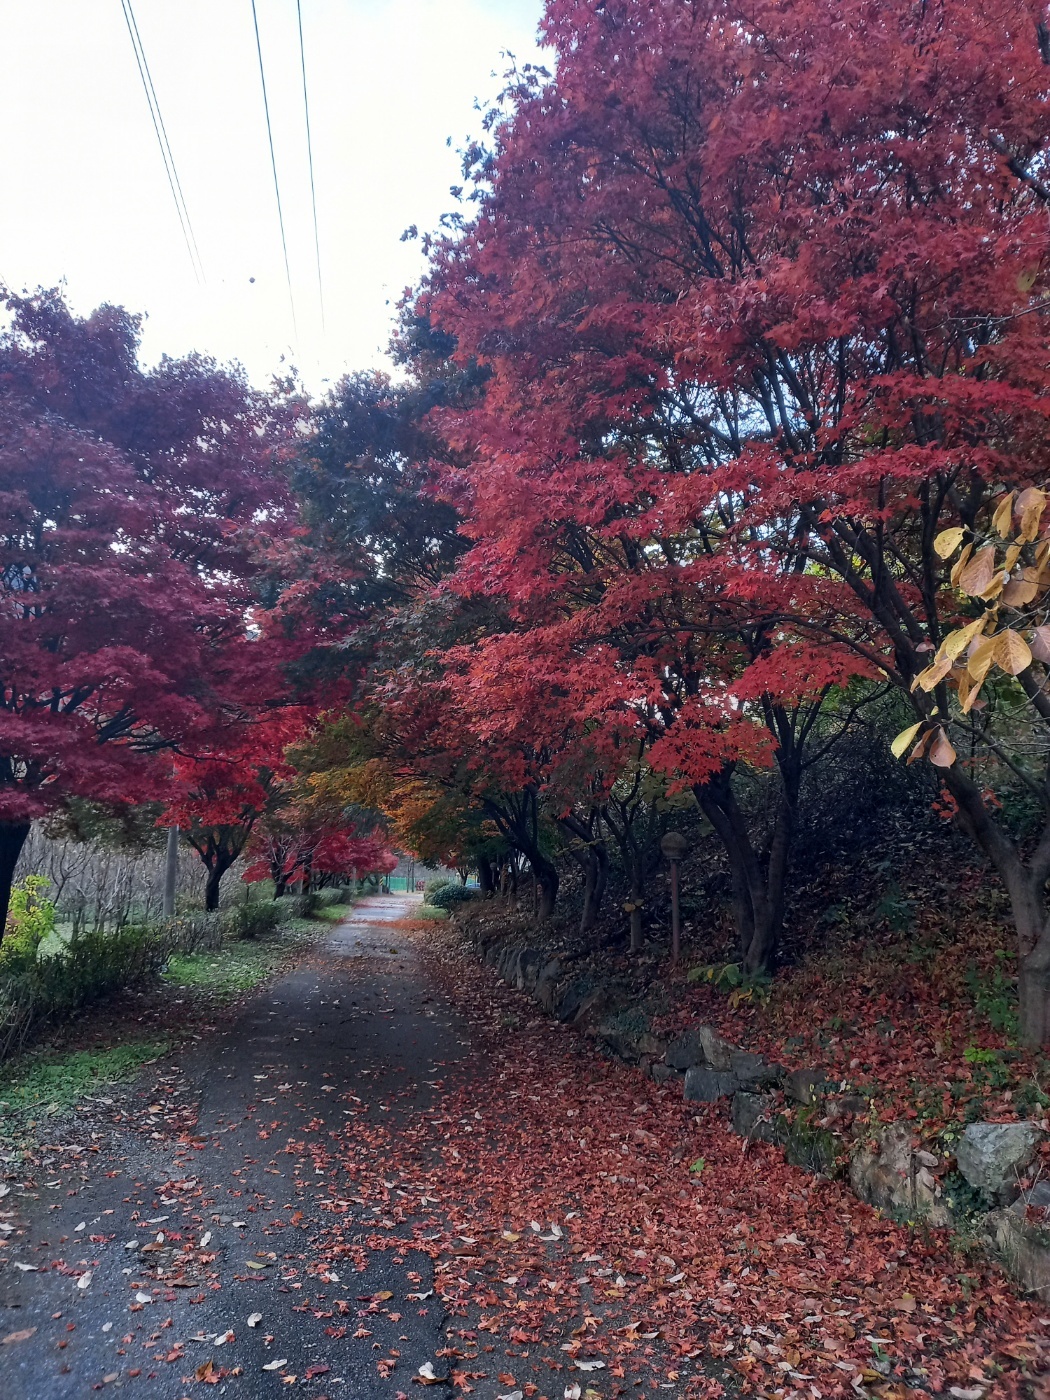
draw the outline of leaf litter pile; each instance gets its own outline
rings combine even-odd
[[[434,1079],[442,1091],[432,1111],[395,1121],[355,1122],[336,1147],[338,1163],[312,1148],[316,1165],[341,1166],[353,1185],[348,1199],[332,1199],[323,1248],[333,1263],[364,1268],[371,1250],[415,1246],[434,1259],[433,1292],[451,1315],[441,1371],[426,1367],[416,1379],[427,1385],[443,1379],[465,1393],[496,1374],[507,1395],[558,1397],[662,1394],[869,1395],[896,1397],[949,1393],[959,1400],[1040,1393],[1031,1386],[1050,1358],[1050,1308],[1018,1298],[998,1271],[975,1256],[963,1259],[938,1235],[905,1229],[881,1218],[838,1186],[789,1167],[778,1150],[755,1143],[746,1150],[728,1130],[723,1109],[684,1104],[679,1093],[601,1058],[577,1035],[542,1019],[508,1033],[505,1014],[522,1000],[467,960],[451,939],[428,930],[423,951],[430,973],[471,1024],[474,1074],[468,1082]],[[376,1212],[376,1228],[362,1236],[355,1219],[364,1205]]]
[[[960,1400],[1047,1396],[1039,1381],[1050,1361],[1050,1307],[1019,1298],[998,1270],[976,1254],[958,1254],[944,1233],[912,1231],[884,1220],[838,1185],[789,1167],[777,1149],[731,1135],[723,1106],[698,1107],[620,1063],[604,1059],[584,1036],[525,1011],[530,1005],[464,952],[455,931],[398,926],[399,940],[413,937],[429,981],[469,1028],[469,1056],[431,1060],[426,1109],[404,1078],[343,1082],[325,1072],[330,1117],[303,1108],[300,1126],[279,1130],[277,1099],[293,1108],[306,1083],[282,1082],[248,1112],[255,1136],[273,1151],[266,1172],[291,1159],[302,1210],[272,1201],[246,1165],[231,1172],[229,1216],[195,1174],[196,1151],[206,1148],[177,1072],[160,1078],[134,1119],[149,1138],[174,1144],[181,1174],[157,1187],[136,1182],[134,1239],[121,1248],[132,1296],[120,1356],[141,1343],[146,1363],[167,1362],[190,1392],[248,1377],[256,1364],[278,1384],[306,1385],[318,1400],[334,1400],[351,1357],[374,1371],[376,1393],[404,1397],[428,1386],[489,1400],[608,1400],[615,1396],[899,1397],[949,1394]],[[239,1285],[274,1282],[304,1318],[323,1327],[323,1342],[305,1362],[289,1364],[278,1317],[247,1310],[184,1339],[157,1305],[225,1296],[231,1267]],[[59,1272],[85,1299],[100,1285],[99,1259],[67,1257],[13,1266]],[[424,1364],[409,1340],[417,1320],[444,1319],[442,1338]],[[384,1257],[406,1273],[405,1285],[376,1289],[361,1275]],[[17,1328],[0,1340],[6,1352],[29,1343],[35,1329]],[[273,1246],[239,1240],[254,1217]],[[246,1371],[231,1358],[250,1337],[258,1339]],[[122,1244],[110,1228],[90,1235],[91,1245]]]

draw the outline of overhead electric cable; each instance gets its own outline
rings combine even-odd
[[[193,270],[199,285],[204,276],[202,262],[172,151],[133,9],[132,0],[121,0],[122,9],[135,56],[136,62],[168,181]]]
[[[271,121],[257,13],[256,0],[251,0],[251,5],[260,75],[265,116],[274,182],[278,214],[281,241],[295,338],[298,339],[297,322],[292,287],[282,204],[276,162]]]
[[[309,102],[303,33],[301,0],[296,0],[298,24],[305,119],[313,224],[315,239],[315,254],[322,330],[325,326],[325,314],[323,285],[319,238]]]

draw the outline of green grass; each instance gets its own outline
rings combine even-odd
[[[351,911],[351,906],[345,905],[333,905],[317,909],[312,917],[312,920],[335,924],[341,922]]]
[[[312,919],[296,919],[283,922],[278,937],[255,940],[228,940],[219,950],[187,955],[179,954],[173,955],[162,977],[170,986],[205,991],[215,1000],[225,1002],[255,988],[274,972],[287,955],[317,933],[317,922]]]
[[[229,942],[220,950],[189,955],[173,955],[162,978],[173,986],[206,990],[219,1000],[229,1000],[261,983],[275,968],[286,950],[274,942]]]
[[[108,1049],[86,1050],[61,1053],[42,1051],[30,1053],[20,1058],[17,1063],[0,1075],[0,1105],[7,1114],[24,1114],[59,1111],[96,1092],[107,1085],[134,1075],[142,1065],[163,1055],[170,1048],[167,1041],[132,1042]]]

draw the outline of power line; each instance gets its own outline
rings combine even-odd
[[[172,151],[133,9],[132,0],[120,0],[139,73],[165,170],[190,260],[198,285],[204,278],[203,265]]]
[[[298,340],[297,322],[292,287],[282,204],[276,162],[261,43],[257,14],[256,0],[251,0],[251,4],[265,115],[278,213],[280,232],[292,318],[294,336]]]
[[[310,185],[315,246],[315,254],[322,330],[325,326],[324,297],[319,239],[311,129],[309,102],[303,33],[301,0],[296,0],[302,77]]]

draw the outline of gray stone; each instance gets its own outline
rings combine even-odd
[[[1050,1180],[1041,1179],[1030,1190],[1024,1191],[1010,1207],[1012,1212],[1032,1224],[1050,1226]]]
[[[566,985],[558,997],[554,1007],[556,1017],[559,1021],[568,1022],[574,1018],[585,1000],[589,996],[593,989],[590,983],[581,979],[577,979]]]
[[[542,1009],[549,1014],[553,1014],[554,1009],[558,996],[558,983],[562,970],[561,965],[558,959],[552,959],[539,971],[533,995]]]
[[[950,1213],[942,1200],[939,1185],[927,1166],[919,1161],[912,1145],[913,1131],[907,1122],[896,1122],[880,1131],[874,1152],[863,1147],[854,1156],[850,1165],[850,1180],[853,1191],[861,1200],[886,1211],[896,1219],[911,1221],[921,1219],[934,1226],[947,1226],[950,1222]]]
[[[718,1071],[729,1071],[732,1067],[732,1055],[737,1052],[736,1047],[726,1040],[710,1025],[700,1025],[697,1029],[696,1033],[704,1051],[704,1062],[712,1069]]]
[[[657,1083],[665,1083],[673,1079],[678,1079],[680,1076],[678,1072],[667,1064],[657,1062],[651,1065],[649,1072],[653,1080]]]
[[[730,1056],[730,1070],[737,1078],[741,1086],[755,1089],[775,1086],[781,1082],[784,1071],[780,1066],[770,1064],[759,1055],[739,1050],[733,1050]]]
[[[733,1094],[741,1087],[736,1075],[730,1072],[724,1072],[695,1065],[688,1070],[685,1077],[684,1094],[685,1101],[711,1103]]]
[[[522,953],[520,960],[516,984],[519,990],[531,993],[535,989],[539,974],[546,960],[545,950],[533,948],[526,948]]]
[[[784,1078],[784,1089],[787,1096],[799,1104],[806,1105],[816,1102],[827,1079],[822,1070],[800,1069],[789,1072]]]
[[[824,1105],[826,1120],[837,1123],[842,1120],[867,1115],[870,1105],[869,1100],[861,1094],[838,1094],[828,1098]],[[938,1159],[931,1157],[930,1161],[923,1164],[934,1165]],[[924,1154],[918,1154],[921,1158]]]
[[[1023,1288],[1044,1298],[1050,1290],[1050,1232],[1044,1227],[1027,1222],[1011,1210],[999,1209],[985,1216],[984,1224],[990,1233],[992,1242],[1006,1270]]]
[[[573,1025],[582,1027],[600,1020],[609,1008],[612,1000],[611,990],[602,984],[587,993],[580,1002],[571,1018]],[[562,1015],[559,1009],[559,1019],[568,1019]]]
[[[675,1070],[685,1071],[696,1065],[705,1063],[705,1051],[699,1035],[696,1031],[689,1031],[674,1040],[668,1048],[665,1057],[666,1065]]]
[[[771,1141],[773,1136],[772,1110],[775,1102],[774,1095],[739,1091],[734,1094],[732,1104],[732,1130],[744,1138]]]
[[[1033,1159],[1044,1134],[1033,1123],[973,1123],[965,1129],[956,1151],[958,1169],[967,1182],[997,1204],[1007,1205],[1020,1194],[1019,1178]]]

